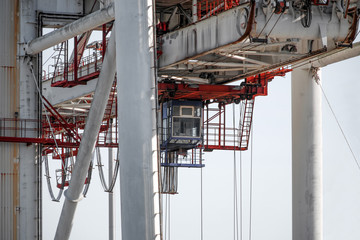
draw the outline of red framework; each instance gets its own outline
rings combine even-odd
[[[158,92],[160,101],[164,101],[172,99],[176,99],[199,100],[205,103],[204,121],[205,133],[204,147],[208,150],[218,149],[227,150],[243,150],[247,149],[252,120],[252,111],[254,104],[254,100],[256,96],[266,96],[268,92],[268,82],[272,80],[275,76],[284,76],[291,69],[278,69],[273,71],[260,74],[246,79],[239,85],[203,85],[180,83],[158,83]],[[43,144],[45,153],[53,152],[55,147],[66,148],[78,148],[81,140],[79,131],[84,128],[85,118],[78,118],[74,123],[68,122],[44,97],[45,107],[50,114],[51,126],[50,126],[46,117],[40,122],[35,120],[23,119],[0,119],[0,142],[21,142],[30,144],[35,143]],[[244,114],[241,120],[241,125],[236,135],[240,137],[238,146],[230,143],[235,142],[232,137],[228,138],[229,132],[235,130],[226,126],[226,115],[225,106],[231,102],[240,103],[240,99],[244,105]],[[110,113],[116,103],[116,84],[114,83],[105,112],[103,123],[101,127],[97,143],[97,146],[104,147],[117,147],[117,125],[115,122],[115,137],[113,142],[107,143],[106,138],[111,118],[118,113]],[[216,126],[216,140],[210,144],[211,134],[210,128]],[[219,106],[213,115],[208,103],[218,103]],[[36,136],[37,132],[42,132],[42,136]],[[42,126],[42,131],[38,131],[40,126]],[[58,137],[54,139],[52,134]]]
[[[286,73],[292,70],[283,68],[250,77],[245,79],[243,83],[237,86],[231,85],[221,85],[199,84],[192,84],[171,82],[169,83],[164,82],[158,84],[158,92],[160,99],[182,99],[206,101],[213,100],[213,102],[226,103],[230,103],[234,101],[246,99],[252,99],[257,96],[266,96],[268,93],[268,82],[272,80],[276,76],[285,76]]]
[[[100,66],[102,63],[105,53],[107,45],[107,40],[106,38],[112,28],[112,24],[108,28],[105,23],[102,27],[102,39],[101,43],[97,43],[93,46],[96,50],[100,50],[100,56],[88,56],[83,58],[84,50],[85,52],[86,45],[91,34],[91,31],[83,33],[80,37],[74,37],[74,44],[73,59],[70,60],[70,63],[67,61],[68,55],[67,43],[62,43],[59,55],[60,58],[61,53],[64,52],[64,68],[62,74],[61,72],[55,73],[51,76],[45,77],[45,78],[51,78],[51,87],[59,87],[70,88],[79,85],[84,85],[88,81],[98,77],[100,72]],[[55,67],[56,70],[58,67],[58,60]]]
[[[247,78],[239,86],[229,85],[204,85],[170,82],[158,83],[158,92],[160,101],[164,101],[173,99],[177,100],[181,99],[201,101],[205,103],[204,114],[204,140],[203,145],[204,149],[209,151],[216,150],[247,150],[249,142],[253,115],[254,101],[256,96],[266,96],[268,93],[268,82],[272,80],[275,76],[283,76],[291,70],[282,68]],[[233,102],[241,104],[241,109],[240,126],[237,128],[226,126],[226,105]],[[209,103],[218,103],[217,107],[213,108],[214,104]]]

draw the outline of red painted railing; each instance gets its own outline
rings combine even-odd
[[[198,16],[198,20],[202,20],[211,16],[216,15],[232,8],[240,5],[240,0],[199,0],[197,4]]]

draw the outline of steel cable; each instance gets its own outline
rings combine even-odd
[[[45,164],[45,168],[47,183],[47,185],[49,192],[52,201],[60,202],[59,201],[61,198],[65,184],[66,174],[63,178],[57,197],[55,199],[54,194],[51,185],[50,179],[50,175],[47,154],[45,159],[44,160]],[[53,129],[48,115],[48,112],[46,110],[45,115],[46,119],[49,125],[50,130],[52,137],[53,137],[56,148],[54,150],[58,155],[60,157],[62,169],[66,169],[68,164],[67,158],[65,161],[64,161],[61,155],[58,150],[59,149]],[[29,68],[32,74],[33,78],[39,97],[41,101],[42,108],[45,108],[45,104],[44,101],[43,96],[38,85],[34,72],[33,66],[29,63]]]
[[[203,235],[204,237],[203,230],[203,168],[202,166],[200,170],[201,180],[200,182],[201,186],[200,196],[201,206],[200,220],[201,230],[201,240],[203,240]]]
[[[239,154],[239,217],[240,235],[240,240],[242,240],[243,232],[243,212],[242,208],[243,202],[242,183],[242,152],[240,149]],[[241,124],[242,108],[242,104],[239,104],[239,125]],[[239,142],[240,146],[238,147],[241,147],[240,136],[239,134]],[[239,130],[241,129],[239,126]]]
[[[234,170],[233,174],[234,194],[234,239],[239,239],[238,217],[238,200],[237,195],[238,197],[237,188],[237,173],[236,154],[236,142],[235,119],[235,103],[232,103],[233,113],[233,132],[234,136],[233,143],[234,147],[233,152],[233,164]]]
[[[341,125],[330,103],[322,87],[321,83],[318,83],[325,99],[334,118],[341,132],[348,147],[350,151],[354,161],[357,166],[357,167],[360,171],[360,165],[358,160],[355,155],[355,154],[349,142]]]
[[[112,192],[116,182],[118,173],[119,171],[120,161],[117,159],[115,163],[115,166],[114,171],[112,175],[112,178],[108,185],[105,180],[103,169],[103,165],[101,159],[101,155],[99,147],[96,147],[97,165],[101,182],[103,188],[105,192]],[[117,155],[115,156],[118,156],[118,147],[117,150]]]
[[[211,61],[213,62],[212,64],[208,64],[204,63],[198,64],[193,68],[191,72],[190,72],[187,70],[183,70],[173,74],[174,75],[176,75],[178,77],[184,77],[188,76],[193,72],[197,70],[201,70],[201,67],[208,66],[214,66],[222,60],[229,58],[225,56],[218,56],[215,60]],[[248,43],[248,45],[244,46],[250,38],[250,35],[243,40],[243,41],[241,46],[236,50],[234,50],[228,53],[228,55],[234,54],[235,53],[241,49],[244,51],[248,51],[261,46],[265,44],[266,43]],[[283,14],[283,11],[279,16],[269,33],[268,36],[272,32],[275,27]],[[273,15],[274,12],[273,11],[270,18],[269,18],[260,32],[261,33],[262,33],[265,28]],[[260,34],[258,35],[259,37],[260,35]],[[249,47],[251,48],[246,48]]]
[[[65,173],[62,177],[62,181],[58,195],[55,199],[50,181],[50,177],[48,161],[47,154],[44,163],[45,161],[45,167],[47,182],[48,187],[50,196],[53,202],[54,201],[59,202],[60,199],[62,195],[63,189],[65,185],[66,179],[67,174]],[[66,172],[67,171],[68,163],[68,158],[63,159],[62,155],[60,154],[58,150],[59,148],[56,139],[55,134],[51,125],[50,119],[49,118],[48,113],[46,110],[45,115],[46,119],[49,125],[50,130],[52,137],[53,137],[56,148],[54,150],[58,155],[60,157],[62,169]],[[31,71],[36,88],[38,92],[42,107],[45,108],[45,105],[42,93],[41,92],[35,77],[34,70],[32,65],[30,61],[29,67],[30,71]],[[90,182],[91,181],[92,167],[93,157],[88,171],[88,180],[83,191],[83,195],[85,196],[89,188]]]
[[[252,126],[251,131],[251,150],[250,167],[250,181],[249,188],[250,186],[249,193],[249,240],[253,239],[252,238],[252,203],[253,185],[253,136],[254,138],[253,130],[254,126]]]
[[[59,201],[61,198],[63,191],[65,183],[65,179],[67,179],[63,177],[62,180],[61,186],[59,191],[57,197],[55,198],[53,190],[51,185],[50,178],[51,178],[50,175],[49,171],[48,156],[46,155],[42,157],[45,164],[45,174],[48,190],[49,193],[52,201],[59,202]]]

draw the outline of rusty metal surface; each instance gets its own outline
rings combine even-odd
[[[14,117],[18,111],[18,73],[16,59],[17,53],[18,31],[19,27],[18,8],[18,1],[8,0],[4,0],[0,9],[0,20],[2,24],[0,26],[0,32],[5,34],[0,35],[0,64],[0,117]],[[19,168],[18,164],[19,154],[19,149],[17,144],[11,143],[0,143],[0,239],[18,239],[18,218],[19,214],[18,210],[19,202]]]

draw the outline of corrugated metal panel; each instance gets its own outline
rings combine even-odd
[[[18,31],[18,22],[17,15],[13,13],[16,7],[17,9],[17,1],[7,0],[2,0],[0,11],[1,12],[0,17],[1,26],[0,27],[1,32],[0,37],[0,42],[2,43],[0,49],[0,66],[15,66],[16,62],[17,40],[17,34],[14,33]]]
[[[71,14],[82,14],[83,12],[83,2],[85,1],[79,0],[60,0],[62,1],[54,0],[38,0],[38,9],[39,11],[48,12],[55,12]],[[91,7],[93,3],[93,1],[92,0],[91,3]]]
[[[2,4],[0,10],[0,59],[0,118],[13,118],[15,113],[18,112],[18,75],[16,61],[17,50],[18,22],[17,12],[18,10],[18,1],[8,0],[2,0]],[[19,190],[18,158],[19,156],[19,150],[17,144],[7,143],[0,143],[0,239],[18,239],[18,234],[17,230],[18,222]]]

